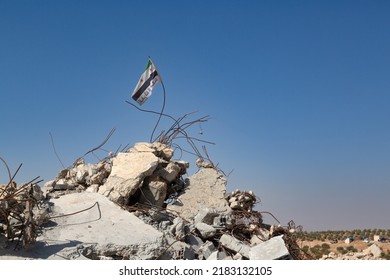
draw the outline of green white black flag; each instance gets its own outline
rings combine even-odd
[[[155,66],[151,60],[149,59],[146,67],[131,97],[141,105],[151,96],[153,87],[159,82],[160,82],[160,75],[159,75]]]

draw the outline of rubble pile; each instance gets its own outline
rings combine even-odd
[[[73,167],[61,170],[55,179],[46,183],[43,189],[49,198],[55,198],[66,194],[85,191],[90,192],[97,192],[108,197],[111,200],[122,205],[129,205],[137,202],[151,206],[162,207],[167,196],[177,193],[184,185],[180,177],[184,174],[189,166],[189,162],[171,160],[174,151],[166,145],[157,142],[155,143],[137,143],[126,152],[118,153],[115,157],[111,157],[103,160],[96,164],[85,164],[82,159],[77,161]]]
[[[237,189],[227,196],[227,199],[229,203],[229,207],[235,210],[240,210],[251,211],[253,207],[256,202],[256,197],[252,191],[244,192]]]
[[[48,244],[47,240],[63,240],[59,250],[55,255],[70,259],[187,259],[210,260],[241,260],[298,259],[303,258],[296,243],[294,231],[279,225],[264,225],[261,213],[252,209],[258,200],[252,191],[235,190],[231,193],[226,193],[226,178],[213,165],[201,160],[196,161],[199,171],[183,180],[189,166],[189,162],[173,160],[173,150],[166,144],[156,143],[137,143],[127,151],[105,159],[94,165],[78,159],[72,167],[62,170],[55,179],[46,183],[43,188],[44,197],[52,205],[49,219],[53,222],[49,230],[44,230],[37,240]]]

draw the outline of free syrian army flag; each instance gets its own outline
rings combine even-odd
[[[160,82],[160,77],[155,66],[151,60],[149,59],[145,69],[131,97],[141,105],[151,96],[153,87],[159,82]]]

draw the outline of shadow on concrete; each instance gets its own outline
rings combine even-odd
[[[11,247],[7,249],[0,250],[2,255],[7,255],[13,257],[32,259],[47,259],[55,255],[60,259],[67,259],[66,257],[62,257],[58,253],[63,250],[67,248],[74,248],[74,251],[77,252],[76,246],[83,243],[75,240],[69,240],[63,241],[57,240],[53,240],[49,241],[41,242],[43,241],[38,241],[33,245],[25,249],[21,248],[16,250]]]

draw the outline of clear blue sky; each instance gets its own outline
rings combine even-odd
[[[228,189],[253,190],[261,200],[256,210],[272,212],[285,226],[291,219],[308,230],[370,228],[390,228],[390,62],[390,1],[91,1],[0,1],[0,154],[14,172],[20,163],[24,163],[15,180],[20,183],[39,176],[46,181],[53,179],[62,168],[54,153],[50,138],[51,132],[58,153],[65,166],[71,165],[75,159],[102,142],[111,129],[115,127],[116,131],[104,148],[115,151],[119,146],[148,140],[157,116],[140,112],[126,104],[146,64],[148,56],[152,57],[164,81],[167,95],[166,112],[176,117],[195,110],[194,118],[209,115],[214,119],[191,130],[192,136],[217,143],[207,146],[211,159],[228,174]],[[161,110],[163,88],[159,84],[142,108],[150,110]],[[8,177],[5,168],[0,168],[0,182],[4,184]],[[180,157],[194,165],[194,158],[187,153]],[[166,119],[158,128],[158,132],[170,126]],[[265,215],[266,222],[276,222]],[[96,158],[88,157],[89,162],[96,162]],[[97,156],[104,156],[107,152],[101,151]]]

